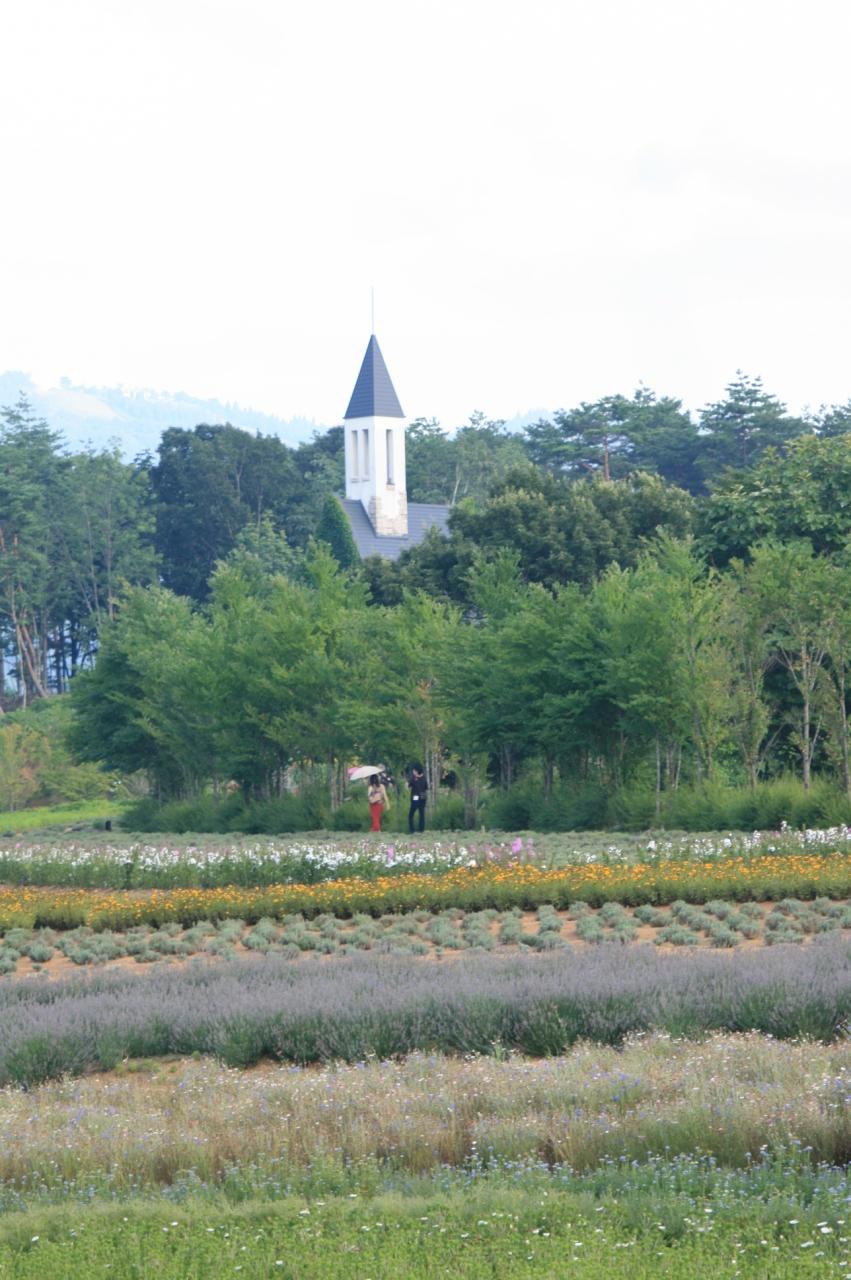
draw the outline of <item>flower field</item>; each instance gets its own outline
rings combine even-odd
[[[401,1062],[370,1061],[303,1072],[275,1065],[249,1074],[206,1061],[143,1061],[115,1074],[0,1093],[0,1271],[19,1280],[54,1275],[72,1280],[157,1273],[168,1280],[237,1274],[342,1280],[363,1274],[386,1277],[550,1277],[572,1271],[592,1277],[756,1276],[784,1280],[843,1274],[849,1262],[851,1183],[843,1166],[849,1065],[847,1045],[785,1044],[753,1035],[714,1035],[699,1043],[658,1036],[628,1039],[620,1050],[584,1046],[563,1057],[538,1062],[512,1056],[466,1059],[414,1053]]]
[[[468,866],[433,874],[409,872],[363,879],[353,876],[310,884],[274,884],[258,887],[228,886],[223,888],[128,891],[19,886],[0,889],[0,930],[22,927],[121,929],[174,922],[187,926],[206,920],[238,918],[251,922],[299,913],[307,917],[325,913],[341,916],[423,910],[533,909],[544,904],[564,909],[580,901],[598,907],[610,902],[634,906],[677,902],[704,903],[716,898],[741,901],[851,897],[851,857],[844,853],[803,853],[787,855],[732,856],[714,861],[663,860],[620,865],[594,863],[548,869],[531,864]]]
[[[389,841],[339,838],[145,845],[129,839],[17,843],[0,848],[0,1274],[16,1277],[172,1277],[286,1274],[292,1277],[551,1276],[565,1265],[589,1277],[807,1277],[851,1271],[851,1187],[847,1176],[851,1106],[851,846],[848,829],[703,837],[488,837]]]
[[[436,873],[460,867],[531,865],[544,869],[588,865],[620,867],[638,864],[723,862],[730,858],[833,852],[851,853],[851,829],[843,826],[825,829],[768,831],[747,833],[670,834],[652,837],[623,833],[560,835],[504,835],[465,833],[464,837],[396,837],[392,839],[342,835],[269,839],[200,837],[175,839],[163,844],[144,843],[133,837],[17,839],[0,843],[0,884],[84,887],[107,889],[256,887],[269,884],[308,883],[345,877],[370,878],[413,872]]]
[[[453,963],[450,983],[444,967],[411,957],[352,955],[329,962],[314,958],[297,965],[278,955],[215,965],[169,967],[144,975],[122,969],[43,982],[37,979],[0,983],[0,1083],[32,1084],[64,1075],[114,1067],[126,1059],[174,1054],[209,1053],[232,1066],[247,1066],[269,1058],[300,1064],[402,1056],[417,1050],[486,1054],[509,1049],[539,1058],[561,1053],[582,1039],[617,1046],[630,1034],[656,1030],[695,1037],[714,1030],[761,1031],[778,1039],[815,1038],[827,1042],[844,1035],[851,1019],[851,958],[847,942],[831,937],[805,948],[782,947],[720,954],[710,950],[663,954],[651,947],[634,949],[626,966],[620,948],[606,947],[539,955],[461,954]]]

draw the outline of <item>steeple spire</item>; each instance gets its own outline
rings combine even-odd
[[[370,417],[401,418],[405,416],[398,399],[376,338],[372,333],[369,341],[355,386],[344,419],[353,419]]]

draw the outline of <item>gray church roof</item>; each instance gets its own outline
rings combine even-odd
[[[370,338],[355,386],[344,419],[353,419],[376,416],[404,418],[404,414],[392,383],[374,333]]]
[[[448,524],[449,506],[438,504],[408,503],[408,537],[395,537],[376,534],[361,502],[355,499],[339,499],[348,518],[355,544],[362,559],[375,554],[391,560],[397,559],[401,554],[422,542],[430,528],[436,528],[445,535],[449,534]]]

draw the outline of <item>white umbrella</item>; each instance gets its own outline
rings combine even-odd
[[[349,768],[348,773],[348,781],[352,781],[368,779],[374,775],[379,775],[384,772],[384,765],[370,766],[365,765],[363,766]]]

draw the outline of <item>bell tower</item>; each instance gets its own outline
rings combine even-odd
[[[405,418],[376,339],[372,333],[344,419],[346,498],[360,501],[376,534],[380,536],[408,537],[408,521],[405,458]]]

